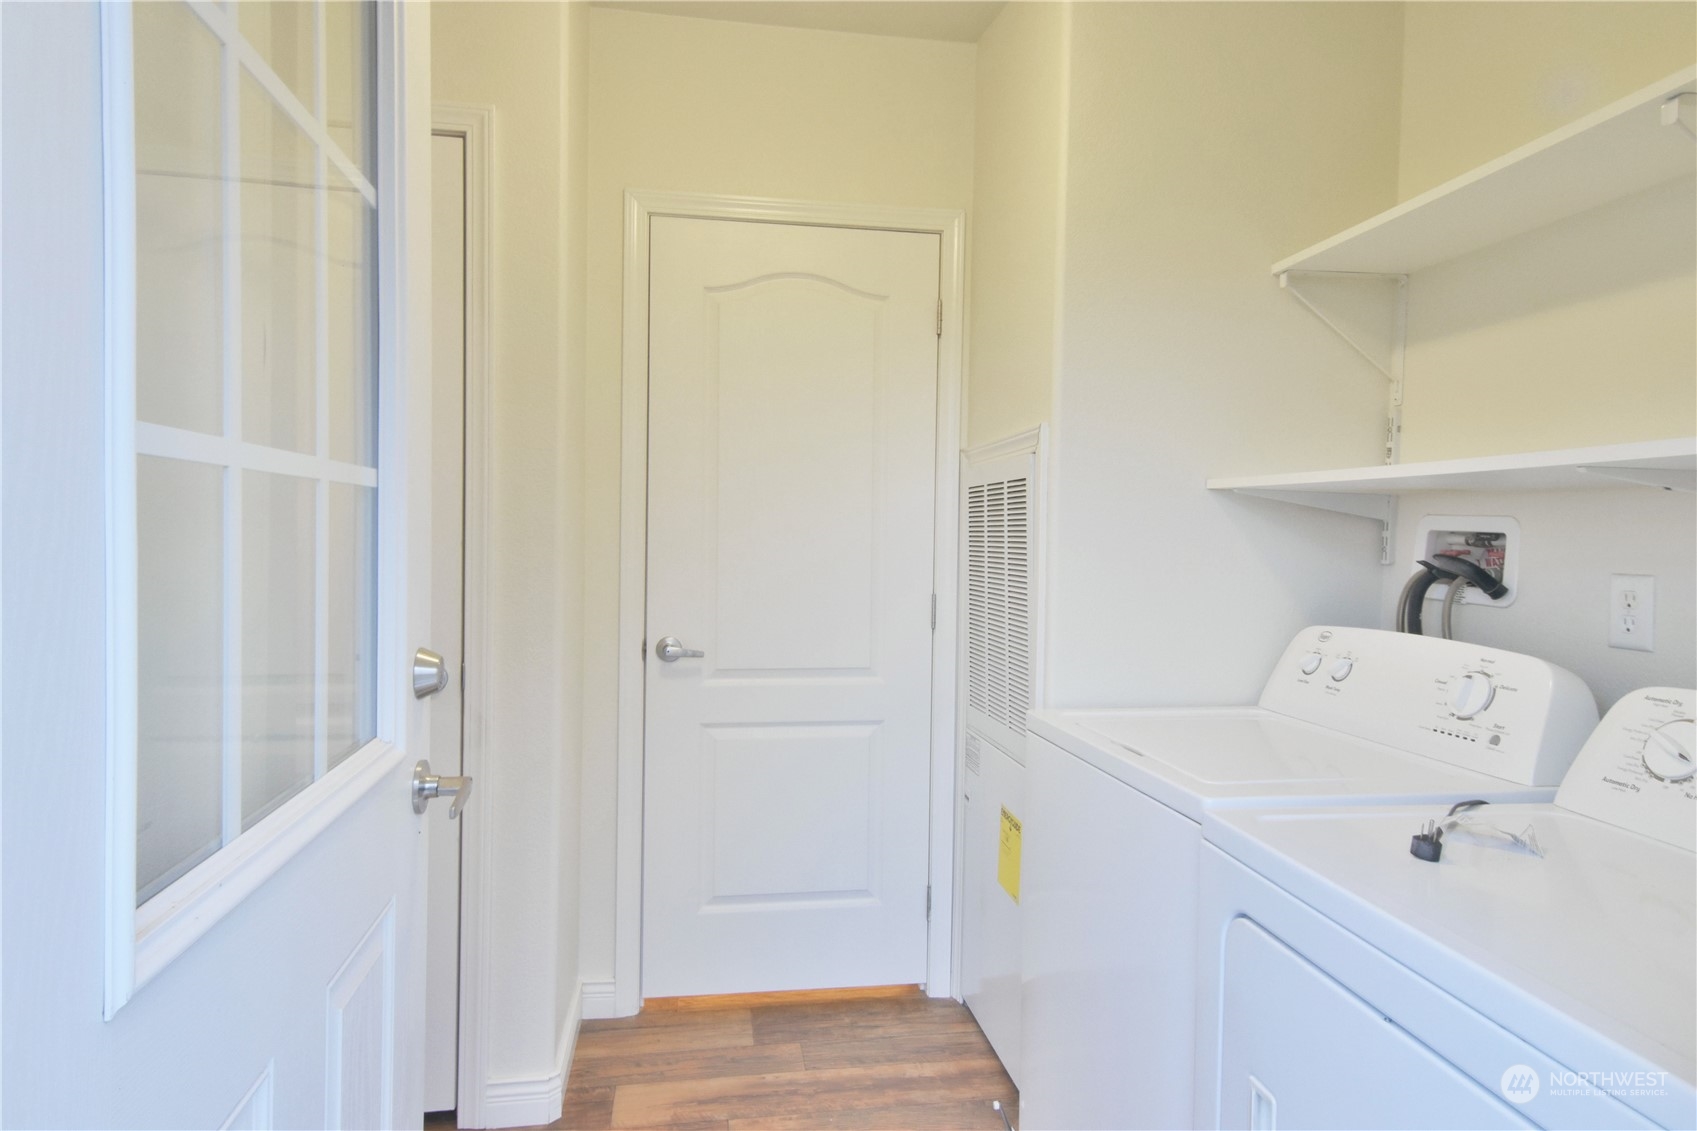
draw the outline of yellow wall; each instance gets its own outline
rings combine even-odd
[[[1208,492],[1207,477],[1374,462],[1385,405],[1385,382],[1277,286],[1267,272],[1271,262],[1394,202],[1402,13],[1393,6],[1368,3],[1116,3],[1078,5],[1072,23],[1061,347],[1050,492],[1047,671],[1055,705],[1157,705],[1253,701],[1270,666],[1295,629],[1310,623],[1371,623],[1378,613],[1377,531],[1358,519]]]
[[[582,88],[582,21],[572,5],[491,2],[433,4],[433,100],[493,107],[495,114],[491,288],[491,388],[487,656],[471,656],[489,696],[484,738],[486,762],[473,804],[495,830],[485,870],[493,979],[482,1005],[490,1038],[487,1068],[490,1078],[544,1078],[553,1070],[560,1020],[577,995],[577,904],[581,585],[582,326],[584,126]]]
[[[1406,4],[1399,194],[1407,199],[1697,61],[1697,4],[1686,2],[1457,2],[1419,0]]]
[[[1410,281],[1403,458],[1408,461],[1556,449],[1692,435],[1697,416],[1697,184],[1687,178],[1415,274]]]
[[[1411,280],[1403,459],[1417,461],[1692,435],[1697,414],[1697,185],[1687,178],[1414,274]],[[1399,506],[1398,566],[1387,573],[1382,606],[1386,619],[1412,563],[1414,527],[1427,514],[1507,514],[1520,520],[1523,537],[1520,592],[1513,607],[1465,606],[1456,612],[1458,637],[1540,656],[1579,673],[1606,707],[1630,688],[1654,684],[1689,686],[1697,666],[1693,635],[1693,512],[1688,495],[1625,488],[1571,493],[1487,492],[1409,495]],[[1399,188],[1406,199],[1697,62],[1697,5],[1685,3],[1419,3],[1407,4]],[[1661,577],[1655,653],[1623,651],[1606,647],[1607,576],[1616,571]]]
[[[1403,458],[1410,461],[1570,447],[1690,435],[1697,415],[1697,187],[1689,180],[1610,205],[1419,273],[1411,281]],[[1406,4],[1399,180],[1401,196],[1412,196],[1697,62],[1697,3],[1459,3]]]
[[[587,981],[612,978],[617,649],[617,633],[623,192],[629,188],[824,201],[967,209],[972,202],[974,45],[794,29],[595,8],[591,14],[588,348],[585,430],[586,527],[584,783],[583,840],[584,861],[582,967]]]
[[[971,230],[970,327],[966,446],[974,446],[1026,430],[1049,419],[1055,363],[1059,254],[1066,137],[1066,5],[1018,0],[1007,5],[979,41]]]
[[[559,424],[561,440],[558,455],[562,488],[559,540],[566,633],[562,639],[562,669],[556,684],[565,703],[559,788],[559,932],[556,943],[560,974],[556,987],[556,1033],[580,1004],[581,841],[577,816],[584,807],[598,804],[582,795],[584,531],[584,400],[587,357],[588,113],[590,8],[585,3],[566,4],[561,23],[563,68],[560,220],[563,247],[561,294],[564,309],[560,325],[563,359]]]
[[[1063,701],[1173,703],[1254,694],[1274,650],[1304,620],[1375,621],[1379,579],[1375,531],[1359,520],[1203,492],[1205,476],[1376,462],[1383,382],[1266,277],[1267,264],[1672,70],[1692,59],[1691,5],[1445,4],[1052,4],[1010,3],[977,47],[553,5],[438,4],[437,98],[496,105],[498,170],[494,672],[497,700],[489,747],[556,790],[485,795],[515,835],[506,857],[520,883],[498,899],[504,961],[525,973],[548,964],[549,928],[581,902],[581,940],[557,939],[557,977],[612,978],[618,558],[622,193],[629,188],[969,209],[968,443],[980,443],[1053,418],[1056,465],[1051,667]],[[1513,270],[1547,274],[1525,312],[1479,263],[1416,279],[1406,458],[1541,446],[1549,436],[1618,431],[1620,416],[1688,433],[1692,335],[1675,313],[1649,354],[1607,375],[1645,392],[1591,399],[1601,356],[1582,339],[1661,318],[1690,292],[1690,275],[1667,269],[1685,246],[1590,258],[1616,274],[1558,272],[1541,263],[1561,243],[1532,239]],[[498,1036],[504,1073],[527,1075],[543,1036],[531,1023]],[[1461,428],[1452,409],[1483,364],[1502,396]],[[1647,231],[1605,214],[1595,239],[1644,239]],[[1176,567],[1189,580],[1195,608],[1159,599]],[[1421,302],[1440,281],[1479,302]],[[1688,397],[1657,413],[1657,380]],[[570,825],[581,741],[581,833]],[[581,834],[582,892],[568,872]],[[554,985],[560,1013],[573,987]]]

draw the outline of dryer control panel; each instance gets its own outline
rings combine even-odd
[[[1598,721],[1593,694],[1575,674],[1533,657],[1465,642],[1370,629],[1316,626],[1298,633],[1272,672],[1259,701],[1263,708],[1524,785],[1557,785]]]
[[[1697,782],[1694,743],[1697,739],[1697,690],[1654,687],[1632,692],[1616,703],[1593,733],[1561,784],[1555,803],[1561,807],[1697,852]]]

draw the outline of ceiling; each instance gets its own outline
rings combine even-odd
[[[650,13],[843,32],[974,43],[1003,7],[1003,0],[596,0],[595,6]]]

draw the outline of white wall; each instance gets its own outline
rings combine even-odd
[[[616,790],[616,664],[619,648],[639,645],[617,638],[622,198],[627,188],[962,209],[971,204],[974,46],[959,44],[742,24],[596,8],[591,14],[588,343],[585,419],[585,634],[582,970],[588,983],[613,979],[614,825]]]
[[[488,693],[483,774],[474,803],[494,830],[493,853],[484,865],[486,907],[491,918],[491,994],[483,1004],[490,1080],[544,1081],[555,1071],[562,1024],[569,1020],[577,995],[580,644],[582,569],[583,211],[586,152],[583,61],[585,21],[580,5],[513,3],[441,3],[434,5],[434,100],[494,107],[491,344],[490,497],[487,604],[491,655],[473,657]]]
[[[1697,650],[1691,645],[1697,614],[1697,519],[1690,495],[1650,488],[1622,488],[1561,492],[1430,492],[1403,497],[1397,525],[1398,565],[1388,571],[1381,601],[1382,625],[1390,625],[1400,588],[1414,568],[1413,542],[1418,522],[1425,515],[1509,515],[1520,523],[1522,554],[1515,602],[1507,608],[1465,604],[1454,609],[1455,637],[1534,655],[1572,670],[1588,683],[1604,710],[1631,689],[1650,685],[1697,686]],[[1609,577],[1613,572],[1656,576],[1655,653],[1607,648]],[[1435,626],[1438,604],[1427,602],[1427,624]]]
[[[1373,623],[1378,617],[1377,531],[1361,520],[1205,491],[1207,476],[1374,463],[1386,396],[1383,381],[1275,285],[1267,271],[1273,261],[1394,202],[1402,13],[1394,6],[1370,4],[1126,4],[1078,5],[1073,16],[1060,371],[1056,400],[1048,655],[1050,703],[1147,705],[1252,700],[1278,651],[1305,622]]]
[[[978,42],[971,245],[969,370],[967,374],[965,446],[972,447],[1026,430],[1049,419],[1054,373],[1067,124],[1066,28],[1070,15],[1066,4],[1016,0],[1006,5]]]

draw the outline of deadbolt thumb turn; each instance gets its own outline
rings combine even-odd
[[[471,790],[473,779],[468,776],[442,776],[432,774],[428,760],[421,760],[416,764],[413,776],[413,810],[419,814],[424,813],[428,802],[436,797],[447,796],[453,798],[448,813],[449,819],[455,819],[460,815]]]
[[[449,678],[446,662],[442,655],[428,648],[420,647],[415,651],[412,667],[412,687],[415,698],[421,699],[445,689]]]

